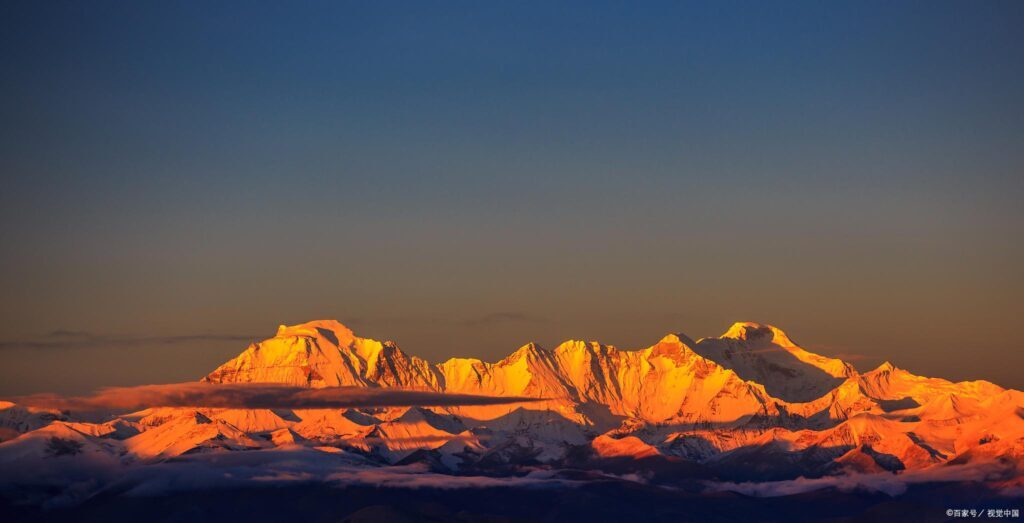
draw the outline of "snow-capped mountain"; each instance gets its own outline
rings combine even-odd
[[[386,408],[360,423],[343,417],[352,413],[313,411],[299,413],[293,426],[303,437],[373,450],[393,461],[412,451],[459,448],[458,440],[468,435],[485,436],[462,461],[484,458],[498,450],[497,440],[549,460],[564,459],[575,446],[585,445],[595,456],[680,457],[724,469],[731,463],[769,457],[797,463],[800,473],[811,474],[879,467],[885,470],[919,469],[948,462],[970,450],[987,445],[1018,445],[1024,435],[1019,394],[984,381],[958,383],[913,375],[888,363],[861,375],[850,363],[808,352],[777,327],[748,322],[735,323],[721,336],[694,341],[682,334],[669,334],[649,348],[627,351],[595,342],[568,341],[550,350],[529,343],[496,363],[458,357],[436,365],[408,355],[392,343],[359,338],[337,321],[318,321],[280,328],[276,337],[254,344],[203,379],[212,383],[279,382],[314,387],[345,385],[416,388],[452,393],[543,398],[536,402],[506,405],[435,408],[429,411],[448,418],[457,428],[438,428],[439,422],[420,422],[433,429],[416,432],[422,444],[395,443],[405,413]],[[1003,406],[1004,415],[996,417],[992,402]]]
[[[1024,455],[1024,394],[983,381],[957,382],[918,376],[887,363],[862,375],[849,363],[808,352],[775,326],[738,322],[719,337],[694,341],[682,334],[669,334],[647,349],[623,350],[596,342],[568,341],[550,350],[529,343],[496,363],[458,357],[436,365],[401,351],[397,345],[359,337],[336,320],[280,327],[274,337],[254,344],[201,379],[210,384],[274,383],[317,389],[343,386],[518,398],[509,404],[330,409],[318,408],[263,408],[157,407],[123,414],[102,423],[86,423],[70,413],[0,402],[0,427],[5,430],[0,448],[0,468],[75,461],[79,455],[104,466],[138,467],[196,455],[270,451],[307,452],[360,467],[423,466],[443,474],[498,474],[526,466],[597,468],[623,463],[686,465],[686,474],[728,481],[756,481],[854,474],[901,474],[979,462],[1002,464],[1000,481],[1019,481]],[[0,483],[26,481],[23,469],[16,477],[0,474]],[[40,482],[60,481],[53,474]]]
[[[600,455],[677,456],[700,461],[727,461],[725,454],[769,447],[788,454],[818,455],[823,466],[853,450],[869,456],[890,455],[903,467],[918,468],[948,461],[977,446],[1024,437],[1024,422],[1016,410],[998,420],[984,402],[1023,407],[1018,397],[985,380],[959,383],[913,375],[888,363],[861,375],[850,363],[808,352],[777,327],[748,322],[736,323],[721,336],[694,341],[682,334],[669,334],[651,347],[629,352],[595,342],[567,341],[549,351],[531,342],[496,363],[458,357],[436,365],[406,354],[393,343],[359,338],[337,321],[316,321],[296,326],[281,326],[276,336],[252,346],[202,379],[212,383],[278,382],[313,387],[342,385],[413,388],[452,393],[543,398],[536,402],[504,405],[380,410],[372,415],[318,410],[291,413],[298,421],[275,420],[262,426],[239,420],[236,424],[263,431],[289,426],[308,439],[380,449],[391,461],[415,450],[435,450],[462,433],[485,434],[488,441],[505,440],[526,446],[551,459],[562,458],[571,447],[586,444]],[[990,436],[980,435],[974,445],[968,442],[977,430]],[[433,414],[433,420],[422,419],[425,411]],[[490,449],[485,443],[476,453]]]

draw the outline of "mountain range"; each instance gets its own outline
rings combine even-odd
[[[183,462],[228,463],[218,456],[288,456],[305,464],[296,473],[337,479],[338,466],[361,478],[371,470],[383,475],[413,470],[439,478],[528,478],[565,481],[573,474],[626,477],[678,487],[724,489],[753,482],[770,483],[857,478],[866,485],[882,477],[899,482],[974,481],[1018,495],[1024,494],[1024,393],[984,381],[957,382],[915,375],[888,362],[863,374],[845,361],[810,353],[777,327],[749,322],[733,324],[722,336],[693,340],[682,334],[669,334],[647,349],[623,350],[596,342],[567,341],[550,350],[530,343],[496,363],[457,357],[436,365],[406,353],[393,342],[361,338],[337,321],[323,320],[279,328],[275,336],[254,344],[200,379],[210,385],[272,383],[312,389],[351,387],[517,398],[512,404],[333,408],[215,408],[207,406],[158,406],[94,419],[77,412],[6,402],[0,405],[0,487],[46,486],[75,503],[122,480],[125,473]]]

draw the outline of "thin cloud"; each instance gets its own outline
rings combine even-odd
[[[509,323],[542,323],[546,321],[542,318],[519,312],[496,312],[476,317],[467,319],[462,322],[463,325],[472,327],[487,326]]]
[[[275,384],[214,384],[191,382],[187,383],[105,388],[90,396],[65,396],[54,394],[39,394],[10,398],[15,403],[28,406],[82,412],[123,412],[155,407],[193,407],[259,409],[297,409],[426,406],[475,406],[509,404],[538,401],[542,399],[509,396],[499,397],[464,394],[449,394],[430,391],[353,387],[334,387],[317,389]]]
[[[848,348],[842,346],[822,344],[812,344],[805,347],[809,350],[834,358],[849,362],[854,362],[877,359],[876,357],[853,351]]]
[[[563,488],[584,485],[583,481],[564,479],[556,470],[531,470],[523,476],[501,477],[465,475],[451,475],[433,472],[420,464],[383,467],[350,453],[329,454],[307,447],[287,450],[270,449],[257,452],[242,452],[182,455],[173,461],[144,466],[126,466],[119,461],[94,464],[81,475],[80,483],[60,496],[72,503],[83,501],[99,490],[110,488],[127,497],[143,496],[148,497],[185,492],[311,482],[317,482],[341,488],[355,486],[404,488],[463,489],[506,487],[531,488]],[[0,481],[12,476],[19,481],[38,480],[38,471],[19,467],[0,468]],[[54,485],[66,485],[68,481],[65,471],[69,460],[44,460],[43,466],[51,468]]]
[[[90,338],[95,336],[94,334],[84,331],[77,331],[62,329],[54,330],[47,334],[47,337],[54,338]]]
[[[147,345],[169,345],[204,342],[250,342],[261,337],[256,335],[226,334],[215,333],[211,334],[191,334],[160,336],[122,336],[98,334],[84,331],[55,330],[40,338],[28,340],[8,340],[0,341],[0,350],[26,349],[47,350],[64,350]]]
[[[532,470],[524,476],[502,477],[476,476],[463,476],[434,473],[427,470],[421,465],[395,466],[384,468],[365,468],[346,471],[329,475],[326,479],[340,486],[370,486],[382,488],[399,488],[416,489],[420,488],[439,489],[459,489],[517,487],[530,487],[537,488],[574,486],[581,482],[558,478],[557,471],[543,470]]]
[[[1014,474],[1014,464],[1001,462],[982,462],[957,465],[948,465],[910,471],[898,474],[884,473],[855,474],[844,476],[830,476],[819,478],[799,478],[791,480],[735,483],[727,482],[712,482],[707,484],[712,490],[729,491],[759,497],[773,497],[794,495],[829,488],[833,488],[845,492],[863,491],[870,492],[881,492],[895,497],[906,491],[908,485],[926,483],[975,481],[980,482],[1004,480]]]

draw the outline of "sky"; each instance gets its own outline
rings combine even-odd
[[[669,331],[700,337],[720,335],[736,320],[775,324],[810,351],[846,358],[864,371],[889,360],[916,373],[1024,388],[1024,246],[1024,5],[1019,2],[461,2],[12,2],[0,10],[0,395],[59,392],[197,379],[283,324],[338,318],[361,336],[396,341],[406,352],[438,362],[456,356],[496,361],[530,340],[551,348],[566,339],[597,340],[626,349],[650,346]]]

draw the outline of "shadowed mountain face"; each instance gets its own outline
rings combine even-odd
[[[203,378],[204,399],[222,390],[276,384],[305,392],[414,390],[428,392],[438,406],[322,408],[282,405],[278,408],[226,408],[202,403],[118,413],[108,419],[86,421],[77,413],[11,403],[0,404],[4,442],[0,443],[0,493],[32,496],[33,503],[78,505],[100,492],[152,492],[163,496],[167,485],[186,491],[304,481],[351,487],[478,489],[575,489],[598,482],[670,487],[702,496],[720,496],[731,491],[767,497],[835,489],[853,489],[897,495],[917,485],[973,483],[994,492],[1021,496],[1024,455],[1024,394],[983,381],[957,383],[914,375],[888,363],[861,375],[848,363],[807,352],[777,327],[738,322],[719,338],[692,339],[672,333],[646,349],[627,351],[595,342],[568,341],[550,350],[529,343],[496,363],[461,358],[435,364],[407,354],[394,344],[361,338],[336,321],[316,321],[279,328],[276,336],[253,345]],[[504,397],[513,403],[441,401],[455,395]]]
[[[806,351],[799,347],[782,331],[770,326],[751,323],[736,323],[722,337],[701,339],[692,347],[695,352],[727,369],[731,369],[744,379],[763,385],[767,392],[777,398],[791,402],[802,402],[814,400],[839,386],[845,380],[858,374],[852,366],[840,360],[821,356]]]

